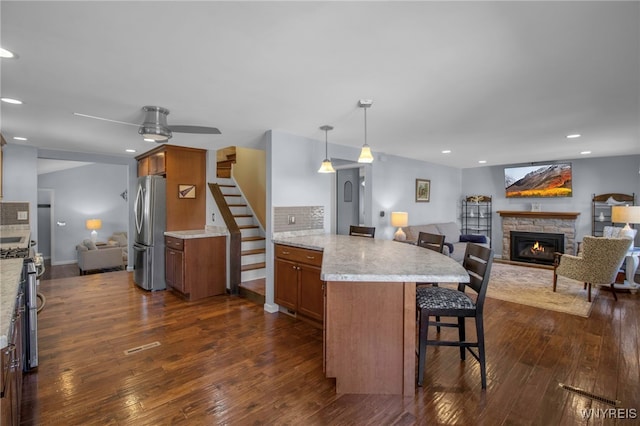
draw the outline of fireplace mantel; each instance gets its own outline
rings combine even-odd
[[[554,212],[532,211],[497,211],[501,217],[518,217],[539,218],[562,219],[577,219],[579,212]]]

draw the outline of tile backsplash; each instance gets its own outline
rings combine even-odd
[[[290,207],[274,207],[273,216],[274,232],[300,231],[305,230],[315,230],[324,228],[324,206],[292,206]],[[292,216],[294,223],[289,223]]]
[[[29,202],[0,202],[0,225],[16,225],[29,224]]]

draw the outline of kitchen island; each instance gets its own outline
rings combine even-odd
[[[408,244],[386,240],[326,234],[291,237],[274,237],[273,243],[323,251],[321,279],[325,281],[324,364],[326,377],[336,378],[336,393],[377,394],[399,394],[410,397],[415,394],[416,307],[415,294],[416,282],[469,282],[469,276],[463,266],[448,257],[434,251]]]

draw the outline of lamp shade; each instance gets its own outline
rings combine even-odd
[[[640,223],[640,206],[613,206],[611,210],[612,214],[612,223],[621,223],[628,224],[632,223],[636,224]]]
[[[369,146],[367,145],[366,145],[362,147],[361,152],[361,153],[358,159],[358,163],[372,163],[374,159]]]
[[[89,219],[87,220],[86,221],[86,228],[90,230],[96,230],[101,229],[102,225],[102,223],[100,219]]]
[[[406,212],[392,212],[391,215],[391,225],[394,227],[404,227],[408,226],[408,213]]]

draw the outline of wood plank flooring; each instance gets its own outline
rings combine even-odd
[[[219,424],[362,425],[412,425],[417,424],[504,425],[616,424],[612,419],[583,420],[581,409],[610,409],[607,405],[559,388],[559,382],[622,401],[619,408],[640,410],[640,314],[639,295],[621,294],[618,303],[606,292],[595,299],[593,312],[588,319],[487,298],[485,317],[488,383],[486,392],[481,391],[478,365],[470,356],[466,362],[459,361],[457,348],[428,348],[425,384],[413,398],[379,395],[335,395],[335,381],[325,378],[322,369],[322,331],[286,315],[265,313],[262,307],[238,297],[218,296],[188,303],[169,291],[146,292],[133,285],[130,272],[123,271],[42,281],[39,289],[46,297],[46,305],[39,315],[39,368],[25,376],[22,410],[22,425],[210,425]],[[123,351],[155,342],[161,345],[127,355]],[[638,421],[619,420],[618,424],[634,424]]]

